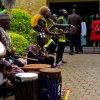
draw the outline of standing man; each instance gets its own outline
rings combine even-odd
[[[69,35],[70,43],[70,53],[68,54],[73,55],[74,53],[74,49],[73,51],[74,48],[73,47],[75,46],[75,52],[77,53],[82,51],[81,48],[81,43],[80,39],[81,33],[81,27],[82,17],[76,13],[76,9],[72,9],[72,14],[68,15],[68,23],[73,25],[77,28],[72,28],[70,27],[69,31],[70,31]]]
[[[66,39],[67,41],[66,37],[67,39],[67,34],[63,34],[59,36],[58,43],[57,56],[56,61],[57,65],[60,65],[64,63],[65,61],[62,60],[64,51],[66,44]],[[59,14],[60,16],[58,18],[58,23],[61,24],[68,24],[68,19],[67,21],[68,13],[66,10],[67,9],[61,9],[59,10]],[[68,27],[64,27],[63,30],[64,32],[68,31]]]

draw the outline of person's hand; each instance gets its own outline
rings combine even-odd
[[[12,65],[13,64],[13,60],[11,59],[9,59],[9,61]]]
[[[71,25],[69,26],[76,29],[77,28],[73,25]]]

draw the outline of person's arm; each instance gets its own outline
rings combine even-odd
[[[94,20],[93,22],[92,20],[91,29],[94,30],[95,30]]]
[[[39,20],[39,23],[38,23],[43,30],[44,30],[46,34],[53,35],[61,35],[62,33],[51,32],[46,26],[46,24],[43,20]]]
[[[75,26],[70,24],[56,24],[55,22],[54,27],[60,27],[61,28],[66,27],[70,27],[75,28]]]

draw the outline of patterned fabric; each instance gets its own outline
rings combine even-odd
[[[0,19],[11,19],[11,18],[7,12],[5,12],[5,10],[1,12],[0,13]]]
[[[6,33],[2,27],[0,27],[0,40],[3,44],[5,47],[7,51],[11,52],[11,41],[10,36]]]
[[[47,52],[45,48],[44,47],[40,47],[39,45],[32,44],[26,48],[27,56],[30,51],[34,56],[33,55],[34,60],[36,57],[36,59],[40,59],[40,55],[42,60],[45,59],[43,58],[47,56],[46,52]]]
[[[11,73],[20,73],[24,72],[21,68],[13,64],[12,63],[12,68]]]

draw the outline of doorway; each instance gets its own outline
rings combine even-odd
[[[98,13],[99,13],[99,1],[90,1],[88,2],[64,2],[60,3],[62,2],[58,3],[60,2],[56,3],[49,3],[49,7],[50,7],[52,13],[58,14],[58,11],[61,9],[66,9],[70,15],[71,13],[71,11],[74,7],[76,9],[78,14],[82,16],[84,21],[86,22],[87,28],[86,42],[88,43],[85,45],[89,47],[92,46],[92,42],[90,40],[90,34],[91,28],[90,30],[91,22],[92,20],[94,15]]]

